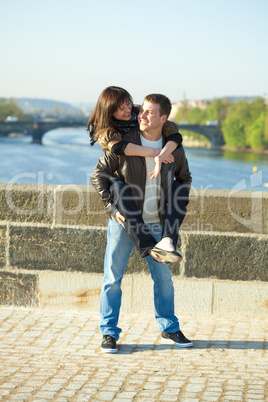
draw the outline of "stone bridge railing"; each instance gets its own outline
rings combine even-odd
[[[209,125],[187,124],[178,124],[178,127],[180,131],[186,130],[187,131],[191,131],[196,133],[201,134],[208,138],[211,144],[211,148],[218,148],[222,147],[225,143],[222,131],[220,125]]]
[[[52,130],[59,128],[84,127],[86,131],[87,122],[85,119],[80,121],[71,121],[73,120],[66,121],[62,121],[48,122],[44,121],[30,122],[24,122],[20,121],[14,122],[0,122],[0,135],[5,136],[12,132],[16,132],[20,131],[28,135],[32,135],[32,143],[42,144],[42,139],[45,133]]]
[[[82,308],[98,310],[106,240],[107,217],[95,191],[91,186],[14,184],[0,184],[0,277],[1,281],[0,304],[63,308]],[[176,294],[176,305],[178,313],[223,314],[268,314],[268,261],[267,257],[268,223],[268,193],[256,192],[239,192],[235,194],[227,191],[207,190],[192,190],[188,211],[180,235],[179,248],[184,258],[182,264],[171,264]],[[123,282],[123,310],[135,312],[152,310],[152,283],[146,263],[134,249]]]

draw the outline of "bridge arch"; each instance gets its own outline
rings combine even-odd
[[[223,136],[220,125],[213,126],[208,125],[186,124],[178,124],[179,131],[180,130],[184,130],[191,131],[196,133],[201,134],[208,138],[211,144],[211,148],[218,148],[225,144]]]
[[[78,127],[87,127],[87,120],[82,120],[80,121],[68,121],[46,122],[19,122],[21,121],[13,122],[0,122],[0,132],[5,132],[6,130],[10,130],[10,132],[15,129],[27,130],[28,134],[32,135],[33,140],[31,141],[34,143],[42,144],[42,138],[45,133],[52,130],[57,128]],[[225,144],[224,140],[220,125],[215,126],[192,124],[178,124],[179,130],[186,130],[198,133],[203,135],[209,139],[211,143],[211,148],[218,148]]]
[[[82,120],[80,121],[66,121],[46,122],[40,121],[42,122],[24,122],[20,121],[14,122],[0,122],[0,132],[7,136],[10,132],[18,130],[25,131],[30,135],[32,135],[32,143],[42,144],[42,139],[45,133],[54,129],[59,128],[83,127],[87,126],[87,120]]]

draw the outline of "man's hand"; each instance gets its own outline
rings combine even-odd
[[[158,156],[157,156],[153,159],[155,159],[155,166],[154,171],[149,173],[149,174],[151,177],[151,179],[155,178],[159,175],[161,168],[161,163],[162,165],[161,158]],[[174,161],[174,156],[171,154],[169,154],[163,161],[163,163],[167,164],[169,163],[173,163]]]
[[[117,210],[113,216],[115,220],[119,223],[125,228],[124,221],[125,223],[125,217]]]

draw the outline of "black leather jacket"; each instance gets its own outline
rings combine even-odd
[[[146,179],[146,166],[144,157],[119,155],[113,154],[108,151],[104,151],[97,164],[92,174],[91,179],[92,184],[99,194],[105,206],[107,213],[111,214],[115,208],[110,193],[110,178],[115,177],[119,177],[126,183],[132,185],[132,193],[138,209],[142,212],[143,208]],[[192,178],[189,170],[188,163],[182,144],[172,152],[175,160],[172,164],[162,164],[161,171],[161,192],[159,202],[160,219],[162,219],[165,204],[174,179],[179,182],[190,190]],[[124,139],[141,146],[140,133],[139,128],[134,128],[124,135]],[[164,147],[165,138],[163,134],[163,145]]]

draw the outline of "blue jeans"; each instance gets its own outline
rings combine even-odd
[[[126,230],[117,222],[110,219],[108,224],[107,243],[104,266],[104,276],[102,284],[100,307],[101,320],[100,325],[100,330],[103,335],[111,335],[118,341],[121,330],[118,326],[122,292],[121,287],[121,282],[133,247],[133,243]],[[155,262],[149,254],[146,258],[154,284],[154,302],[155,318],[158,323],[160,331],[167,332],[176,332],[180,329],[178,320],[174,313],[174,288],[172,280],[172,276],[168,265]],[[162,227],[160,223],[148,224],[148,228],[157,241],[160,241],[162,234]]]

